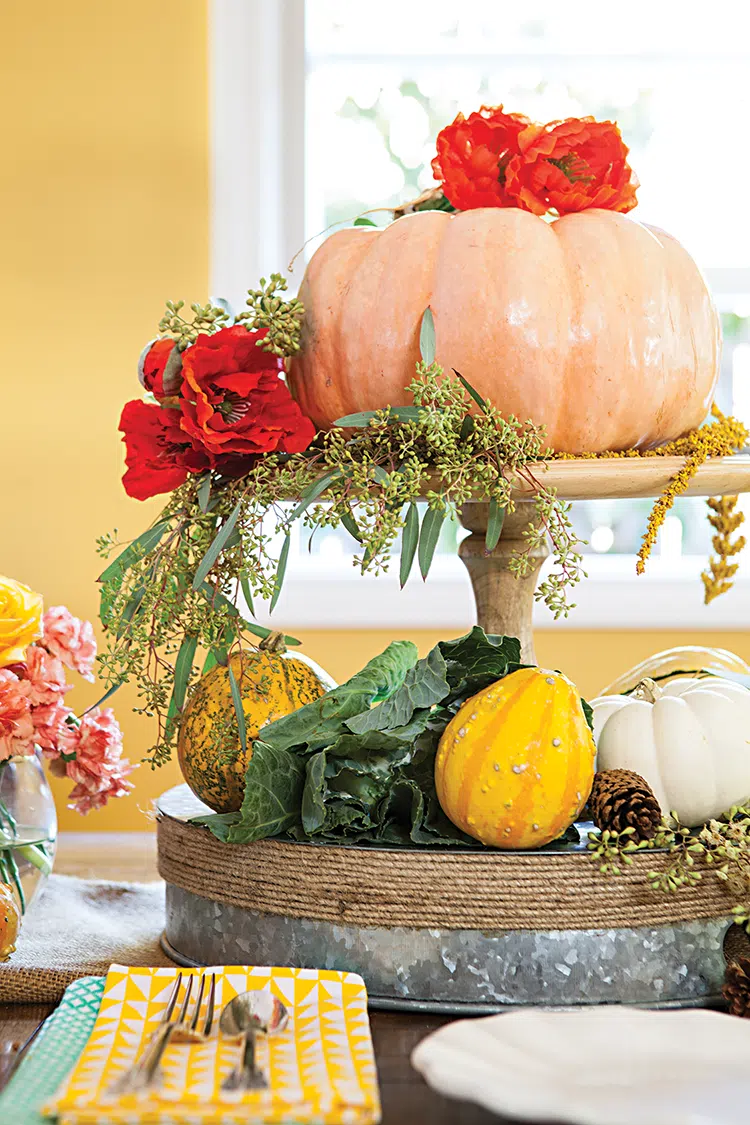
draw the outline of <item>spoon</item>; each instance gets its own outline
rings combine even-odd
[[[231,1037],[242,1037],[242,1050],[239,1063],[222,1083],[222,1090],[253,1089],[267,1088],[268,1082],[264,1074],[255,1065],[255,1038],[257,1030],[271,1035],[287,1027],[289,1016],[288,1008],[269,991],[265,989],[240,993],[223,1008],[219,1025],[221,1034]]]

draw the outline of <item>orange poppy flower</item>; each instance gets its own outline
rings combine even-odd
[[[614,122],[599,122],[588,116],[580,119],[572,118],[542,127],[532,126],[518,134],[517,141],[520,155],[508,162],[505,178],[505,192],[516,200],[516,205],[540,215],[553,209],[562,214],[595,207],[626,212],[636,206],[637,179],[627,161],[628,149],[623,140],[618,127]]]
[[[437,155],[432,162],[434,177],[442,183],[445,196],[454,207],[460,210],[491,206],[511,206],[515,203],[506,190],[505,172],[510,160],[519,153],[517,137],[532,122],[522,114],[505,114],[502,107],[484,107],[465,118],[460,112],[451,125],[441,131],[437,139]]]

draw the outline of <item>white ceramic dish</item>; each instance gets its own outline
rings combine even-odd
[[[621,1007],[594,1007],[567,1011],[527,1009],[481,1019],[460,1021],[444,1026],[421,1042],[412,1053],[412,1063],[434,1089],[447,1096],[476,1102],[495,1113],[516,1119],[582,1125],[743,1125],[750,1121],[750,1022],[712,1011],[694,1010],[658,1012]]]

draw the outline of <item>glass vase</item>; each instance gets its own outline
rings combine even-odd
[[[34,755],[14,758],[0,762],[0,881],[13,886],[22,911],[27,911],[52,870],[57,838],[57,819],[54,799],[44,771],[41,754],[37,751]]]

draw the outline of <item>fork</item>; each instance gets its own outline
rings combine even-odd
[[[203,973],[198,977],[199,987],[191,1019],[188,1023],[188,1013],[195,976],[188,977],[187,986],[177,1019],[173,1021],[172,1016],[176,1007],[183,980],[183,973],[179,973],[159,1025],[148,1041],[144,1051],[123,1074],[119,1075],[109,1090],[109,1095],[114,1096],[146,1090],[154,1080],[166,1048],[179,1032],[182,1042],[201,1041],[207,1039],[213,1026],[215,1008],[216,974],[212,972],[202,1032],[198,1028],[205,989],[206,977]]]

